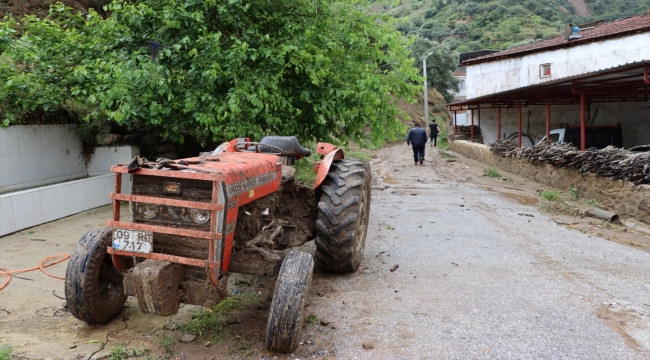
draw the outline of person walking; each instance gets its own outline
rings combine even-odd
[[[440,132],[441,132],[439,127],[436,123],[434,119],[433,121],[429,126],[429,137],[431,142],[431,146],[437,146],[437,137]]]
[[[409,132],[407,136],[407,146],[412,146],[414,157],[415,165],[423,165],[425,154],[425,147],[427,140],[427,135],[426,131],[422,128],[420,123],[416,122],[413,127]]]

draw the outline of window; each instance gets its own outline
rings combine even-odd
[[[550,63],[548,64],[541,64],[540,67],[540,77],[551,77],[551,65]]]
[[[464,80],[460,80],[458,84],[459,88],[460,92],[461,91],[465,89],[465,80],[463,79]]]

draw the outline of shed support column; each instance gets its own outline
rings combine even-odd
[[[481,123],[481,115],[480,108],[479,106],[478,113],[478,126],[480,129]]]
[[[550,131],[550,100],[547,100],[546,103],[546,142],[549,143],[551,142]]]
[[[585,94],[581,92],[580,97],[580,150],[583,151],[585,150],[585,117]]]
[[[470,130],[471,138],[471,142],[474,142],[474,111],[472,111],[471,116],[471,123]]]
[[[498,109],[498,119],[497,128],[498,126],[497,133],[497,140],[500,140],[501,138],[501,109],[499,104]]]
[[[518,103],[518,147],[521,147],[522,145],[522,118],[521,107],[521,103]]]
[[[457,111],[454,111],[454,133],[457,133]]]

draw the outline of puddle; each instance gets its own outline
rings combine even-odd
[[[520,204],[525,205],[533,205],[538,204],[540,200],[536,197],[528,195],[526,195],[514,194],[510,193],[495,191],[502,195],[515,200],[519,202]]]
[[[391,176],[390,171],[385,171],[382,181],[382,182],[393,185],[399,183]]]

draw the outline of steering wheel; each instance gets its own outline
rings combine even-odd
[[[247,145],[254,145],[255,147],[255,152],[260,154],[259,145],[272,148],[275,150],[277,150],[280,152],[271,152],[273,153],[266,152],[266,154],[282,156],[283,150],[280,148],[274,145],[266,144],[262,144],[258,142],[240,142],[236,144],[235,143],[234,149],[239,152],[245,152],[248,150],[244,147]]]

